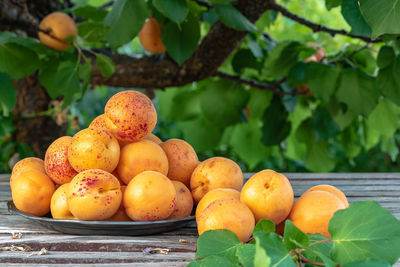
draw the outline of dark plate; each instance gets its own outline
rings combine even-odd
[[[18,215],[38,223],[49,229],[69,234],[80,235],[125,235],[130,236],[143,235],[147,235],[171,231],[184,226],[190,222],[193,221],[195,216],[190,216],[185,218],[147,222],[125,222],[103,221],[89,221],[77,220],[57,219],[53,219],[49,217],[40,217],[29,215],[18,210],[12,201],[8,201],[8,210],[11,214]]]

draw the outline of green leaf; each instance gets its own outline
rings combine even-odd
[[[170,121],[181,121],[194,119],[202,114],[200,104],[201,90],[183,90],[186,88],[180,88],[180,91],[173,97],[173,101],[170,110]]]
[[[201,152],[214,149],[218,144],[221,139],[223,132],[221,128],[211,123],[206,119],[202,116],[201,116],[193,120],[178,122],[178,126],[183,130],[184,138],[187,142],[191,144],[197,152]]]
[[[284,236],[284,242],[285,246],[288,251],[298,248],[306,248],[309,242],[309,240],[308,236],[295,226],[290,220],[286,220],[285,224],[284,233],[283,238]]]
[[[237,247],[236,251],[236,255],[239,260],[239,262],[240,266],[247,267],[253,267],[254,265],[254,261],[256,250],[255,245],[251,244],[245,244],[238,247]]]
[[[328,242],[316,244],[315,245],[313,243],[325,240],[329,240],[320,234],[318,233],[316,234],[307,234],[307,235],[309,239],[309,245],[313,244],[310,248],[312,248],[313,252],[318,252],[318,255],[309,255],[306,250],[305,255],[308,259],[316,261],[319,261],[321,253],[327,257],[330,257],[330,254],[333,246],[333,242]]]
[[[342,4],[342,0],[325,0],[325,5],[327,9],[327,10],[331,10],[333,8],[340,6]]]
[[[86,20],[88,21],[84,21],[78,25],[79,36],[81,36],[84,41],[92,43],[100,42],[104,40],[108,31],[106,30],[108,29],[104,28],[103,22],[98,21],[94,21]]]
[[[91,78],[92,70],[92,65],[91,60],[89,57],[84,63],[79,65],[78,73],[79,77],[82,81],[82,90],[83,90],[82,94],[81,98],[82,97],[88,86],[90,82]]]
[[[261,142],[262,134],[259,121],[255,119],[250,119],[247,124],[238,124],[234,126],[231,138],[231,144],[235,151],[244,162],[248,165],[250,169],[254,169],[260,162],[266,159],[269,154],[269,150]]]
[[[397,158],[399,154],[399,149],[396,143],[396,141],[394,137],[386,138],[388,137],[383,137],[381,142],[380,149],[384,152],[388,153],[392,161],[392,162],[396,162]]]
[[[358,133],[357,132],[358,127],[354,127],[350,126],[345,129],[341,134],[340,138],[342,143],[343,149],[346,154],[347,158],[353,158],[357,156],[361,152],[362,148],[360,145],[359,138],[360,138]]]
[[[291,257],[285,247],[280,236],[274,233],[268,233],[268,234],[261,232],[257,232],[253,235],[256,242],[256,256],[257,258],[257,253],[259,249],[257,246],[259,246],[265,250],[267,256],[269,256],[271,261],[271,265],[278,267],[280,266],[285,267],[292,267],[298,266],[292,261]]]
[[[3,116],[7,117],[10,113],[14,106],[15,106],[17,98],[17,91],[14,87],[12,81],[12,79],[8,74],[0,72],[0,105],[2,112]]]
[[[143,25],[145,21],[150,15],[147,4],[145,0],[117,0],[113,5],[112,10],[109,12],[104,21],[105,26],[111,27],[107,35],[107,39],[111,45],[114,49],[132,40],[139,32]]]
[[[347,69],[342,71],[339,88],[336,94],[338,101],[342,102],[347,104],[349,110],[356,114],[368,115],[374,108],[377,104],[378,96],[378,92],[376,89],[376,82],[374,78],[367,75],[355,69]]]
[[[225,4],[230,3],[234,0],[208,0],[208,2],[215,4]]]
[[[262,90],[255,88],[250,88],[249,93],[250,91],[250,96],[249,101],[247,105],[249,108],[250,113],[250,117],[259,118],[263,116],[264,112],[269,105],[271,101],[273,96],[272,92],[266,90]]]
[[[225,258],[220,256],[217,256],[213,255],[200,260],[195,260],[191,262],[186,266],[191,267],[230,267],[232,266],[232,262],[231,262]]]
[[[179,64],[181,64],[192,55],[196,48],[200,37],[200,25],[197,19],[191,16],[189,16],[187,20],[182,23],[180,27],[174,23],[169,23],[165,25],[162,29],[162,40],[167,50],[169,55]]]
[[[167,1],[163,0],[153,0],[153,6],[158,9],[158,11],[176,23],[179,24],[184,21],[184,20],[187,16],[188,12],[188,8],[187,4],[185,0],[171,0]]]
[[[275,95],[270,105],[265,111],[262,119],[263,123],[262,132],[263,132],[262,143],[268,146],[278,144],[281,142],[288,136],[290,132],[291,124],[287,121],[288,113],[284,106],[283,106],[282,102],[280,98]]]
[[[302,44],[295,42],[284,41],[275,46],[270,52],[269,55],[265,61],[263,70],[262,71],[262,77],[269,79],[275,79],[286,76],[291,68],[296,65],[299,60],[299,55],[302,49],[304,48]]]
[[[265,250],[260,244],[260,242],[257,242],[255,246],[254,265],[256,267],[262,267],[271,266],[271,259],[267,254]]]
[[[325,103],[327,103],[334,92],[337,86],[338,81],[340,73],[340,68],[336,66],[314,63],[307,64],[306,75],[307,83],[310,89],[314,96],[321,99]]]
[[[306,165],[307,169],[308,169],[315,172],[328,172],[333,170],[335,166],[335,160],[330,157],[327,153],[328,143],[327,141],[319,141],[319,142],[312,139],[309,145],[308,146],[308,152],[306,158]]]
[[[277,11],[273,10],[266,10],[257,21],[255,24],[255,25],[258,29],[262,30],[266,27],[273,25],[277,18],[279,13]]]
[[[47,61],[44,65],[44,67],[40,70],[38,78],[41,85],[43,85],[46,89],[50,97],[53,99],[61,95],[62,95],[62,93],[59,89],[57,85],[57,73],[59,65],[59,61],[54,59]]]
[[[73,10],[74,17],[82,17],[89,20],[97,21],[102,22],[107,15],[108,13],[106,10],[97,8],[93,6],[88,5],[86,6],[81,6]]]
[[[361,261],[353,262],[341,265],[343,266],[341,267],[388,267],[393,266],[387,262],[378,261],[374,260],[367,260],[365,261]]]
[[[101,72],[103,77],[108,77],[115,73],[115,66],[113,62],[109,57],[105,55],[100,53],[96,53],[96,64],[98,68],[99,68]]]
[[[214,255],[219,256],[223,256],[229,259],[235,258],[236,248],[244,244],[238,238],[233,232],[223,229],[218,230],[210,230],[203,233],[198,239],[197,243],[196,258],[202,258]]]
[[[391,46],[383,46],[379,51],[379,53],[377,59],[377,64],[380,69],[382,69],[390,65],[394,62],[396,58],[394,50]]]
[[[339,134],[341,130],[339,126],[332,118],[329,113],[324,107],[320,106],[318,106],[316,110],[315,110],[311,119],[311,124],[312,130],[315,136],[317,141],[326,140],[330,138],[334,137]]]
[[[240,49],[234,56],[231,63],[234,71],[239,74],[241,73],[243,69],[248,68],[252,68],[258,70],[262,69],[262,63],[257,61],[250,49]]]
[[[368,0],[359,0],[361,12],[366,21],[372,29],[372,38],[376,38],[381,35],[386,34],[400,34],[400,28],[397,21],[400,21],[400,2],[397,0],[388,0],[384,1]]]
[[[63,103],[63,107],[65,107],[72,103],[74,98],[74,94],[80,90],[80,85],[76,68],[76,64],[72,62],[68,61],[60,62],[57,72],[56,81],[56,85],[59,91],[60,95],[64,95]]]
[[[222,22],[223,23],[227,26],[239,31],[254,31],[258,29],[241,13],[236,8],[229,4],[217,4],[215,5],[214,6],[215,10],[219,17]]]
[[[275,232],[275,225],[271,220],[263,219],[262,218],[255,226],[253,232],[254,233],[258,232],[258,231],[266,233]]]
[[[343,16],[346,21],[351,27],[351,33],[353,34],[360,35],[368,37],[371,36],[371,29],[369,25],[368,25],[362,15],[359,7],[358,0],[343,0],[341,6],[341,11]]]
[[[388,138],[393,136],[399,125],[399,110],[397,106],[391,102],[383,98],[379,99],[379,103],[369,116],[367,122],[369,126],[374,128],[384,136]]]
[[[5,72],[13,78],[21,78],[29,75],[36,71],[39,65],[39,60],[37,54],[33,51],[21,45],[14,43],[9,42],[5,43],[0,43],[0,72]]]
[[[205,117],[214,124],[220,127],[225,127],[234,124],[240,120],[241,111],[246,105],[248,98],[248,93],[242,88],[240,84],[224,80],[215,80],[217,81],[210,82],[204,92],[202,93],[200,101],[201,108]]]
[[[400,78],[398,74],[400,71],[400,57],[396,57],[398,58],[394,58],[394,62],[383,68],[379,69],[377,80],[377,85],[382,93],[385,97],[398,105],[400,104]]]
[[[400,221],[395,218],[389,211],[383,208],[376,201],[365,201],[363,202],[354,202],[350,204],[349,208],[337,211],[332,218],[329,224],[329,232],[334,243],[331,255],[333,260],[341,264],[357,261],[362,261],[368,259],[375,259],[393,264],[400,258]]]

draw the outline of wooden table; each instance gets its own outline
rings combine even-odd
[[[20,266],[24,263],[30,265],[37,264],[41,266],[89,266],[93,265],[110,266],[184,266],[194,258],[196,248],[197,232],[194,224],[188,226],[179,230],[158,235],[137,237],[125,236],[80,236],[68,235],[52,231],[32,223],[28,220],[8,213],[6,202],[11,199],[9,184],[9,175],[0,175],[0,247],[15,246],[32,248],[31,252],[15,251],[0,251],[0,266]],[[320,173],[311,174],[307,173],[291,173],[287,175],[294,189],[296,198],[307,189],[317,184],[329,184],[337,186],[346,194],[350,202],[374,199],[400,219],[400,173],[332,173],[328,174]],[[143,250],[147,248],[164,248],[169,249],[169,254],[144,254]],[[12,239],[12,233],[22,233],[21,239]],[[42,248],[48,250],[47,254],[37,255]]]

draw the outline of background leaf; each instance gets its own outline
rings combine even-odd
[[[5,72],[13,78],[21,78],[29,75],[36,71],[39,65],[38,55],[33,51],[21,45],[14,43],[7,42],[5,43],[0,43],[0,72]]]
[[[8,74],[0,72],[0,105],[3,116],[8,116],[15,105],[17,100],[17,91],[13,86],[11,77]]]
[[[163,0],[153,0],[153,6],[157,8],[159,12],[160,12],[171,20],[178,24],[179,24],[184,21],[189,11],[185,0],[171,0],[167,1]]]
[[[115,66],[112,60],[107,56],[103,54],[97,53],[96,54],[96,64],[97,66],[100,70],[102,74],[102,76],[107,77],[111,76],[115,71]]]
[[[358,35],[360,35],[370,37],[371,35],[371,29],[369,25],[367,24],[362,15],[359,7],[358,0],[342,0],[341,9],[342,14],[345,19],[347,22],[351,27],[351,33]]]
[[[217,4],[215,5],[214,6],[215,10],[218,15],[220,20],[227,26],[239,31],[253,31],[258,29],[242,14],[236,8],[229,4]]]

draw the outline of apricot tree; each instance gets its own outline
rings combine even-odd
[[[325,7],[313,2],[307,7],[306,1],[240,0],[145,0],[87,1],[88,5],[76,4],[80,1],[19,0],[5,0],[0,2],[0,110],[1,162],[5,164],[16,151],[22,155],[29,145],[37,155],[42,155],[51,141],[65,133],[69,106],[83,97],[87,89],[102,85],[115,87],[144,89],[148,95],[155,97],[163,123],[179,128],[185,139],[200,153],[218,149],[224,153],[232,153],[251,169],[270,166],[264,161],[269,157],[289,159],[312,171],[332,171],[342,157],[350,163],[361,153],[373,150],[386,152],[388,161],[395,161],[398,154],[397,138],[400,95],[399,65],[400,4],[394,0],[377,1],[369,0],[325,0]],[[56,11],[66,13],[74,19],[78,30],[78,37],[70,36],[63,42],[74,44],[64,51],[53,50],[39,42],[37,34],[60,41],[52,28],[40,28],[39,24],[45,16]],[[159,54],[151,54],[143,50],[137,37],[145,21],[152,17],[161,25],[161,40],[167,52]],[[334,25],[325,25],[323,17],[312,17],[312,11],[326,7],[340,19],[344,19],[351,30],[345,30]],[[303,4],[302,9],[307,10],[307,19],[291,11],[294,6]],[[277,34],[276,28],[290,24],[297,29]],[[146,33],[160,32],[147,29]]]

